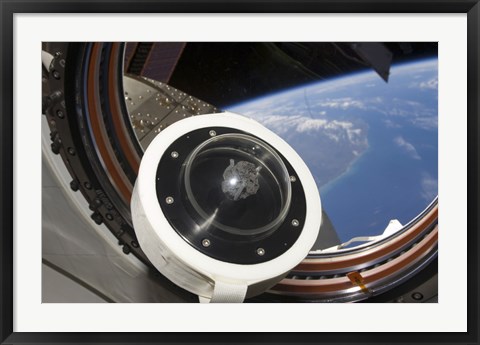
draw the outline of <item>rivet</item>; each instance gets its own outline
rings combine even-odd
[[[209,247],[211,243],[209,239],[203,239],[202,242],[202,246],[207,247]]]
[[[167,204],[173,204],[174,202],[174,198],[170,196],[165,199]]]
[[[174,151],[171,152],[171,157],[175,159],[179,157],[179,156],[178,152]]]
[[[262,248],[258,248],[256,251],[257,255],[262,256],[265,254],[265,250]]]
[[[296,182],[297,178],[296,180],[296,177],[292,175],[291,177],[290,175],[290,181],[292,182]]]
[[[210,130],[209,133],[210,136],[212,137],[217,135],[216,131],[214,130]]]
[[[293,219],[291,223],[293,225],[291,226],[298,227],[300,223],[299,222],[297,219]]]

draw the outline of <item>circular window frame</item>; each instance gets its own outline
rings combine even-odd
[[[122,81],[123,73],[124,43],[64,43],[58,42],[45,45],[44,49],[54,56],[49,71],[48,85],[49,93],[43,100],[43,104],[51,132],[52,152],[60,154],[72,178],[71,189],[82,193],[92,211],[92,218],[98,223],[104,223],[118,239],[125,253],[132,253],[147,265],[152,266],[139,246],[132,225],[128,205],[142,153],[131,126],[125,103]],[[379,295],[394,288],[420,271],[435,260],[438,254],[438,197],[425,211],[395,234],[380,241],[363,245],[355,248],[320,254],[310,255],[283,280],[269,291],[265,298],[272,295],[281,300],[283,296],[299,301],[360,301]]]

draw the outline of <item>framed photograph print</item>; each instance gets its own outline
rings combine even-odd
[[[1,48],[1,279],[0,340],[2,344],[46,343],[57,344],[317,343],[321,344],[422,343],[478,344],[478,259],[479,7],[478,1],[202,1],[93,1],[0,1],[2,37]]]

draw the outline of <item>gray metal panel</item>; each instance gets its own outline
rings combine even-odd
[[[381,76],[384,81],[388,82],[390,72],[390,68],[392,61],[393,57],[393,53],[382,43],[374,42],[359,42],[357,43],[352,43],[351,48]]]
[[[91,291],[97,291],[102,295],[115,302],[130,302],[143,303],[166,302],[186,302],[173,292],[169,291],[163,284],[162,278],[154,275],[150,269],[132,255],[125,255],[112,234],[104,225],[97,225],[89,217],[90,211],[87,203],[81,194],[71,191],[69,185],[71,178],[60,157],[53,154],[50,149],[49,129],[44,116],[42,119],[42,260],[50,266],[58,268],[58,272],[66,272],[84,285],[91,287]],[[53,292],[50,288],[54,283],[51,274],[45,270],[42,276],[42,302],[53,302],[51,296]],[[64,286],[56,286],[55,289],[65,297],[71,296],[70,302],[75,302],[74,289],[67,282]]]
[[[192,116],[220,112],[215,106],[187,94],[179,90],[164,83],[143,77],[129,76],[124,76],[124,85],[125,99],[127,108],[133,128],[142,148],[145,150],[157,134],[171,124],[184,118]]]
[[[340,245],[341,242],[337,234],[333,225],[326,212],[322,208],[322,223],[320,229],[319,234],[315,243],[312,250],[321,250],[335,246]]]

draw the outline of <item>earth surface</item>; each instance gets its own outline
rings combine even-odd
[[[438,193],[438,83],[437,58],[399,65],[393,67],[387,84],[373,71],[358,73],[339,78],[322,81],[283,91],[243,103],[231,106],[227,110],[254,118],[288,142],[305,161],[315,179],[320,192],[323,208],[330,218],[342,243],[356,236],[370,236],[382,234],[391,219],[397,219],[403,224],[408,223],[431,203]]]

